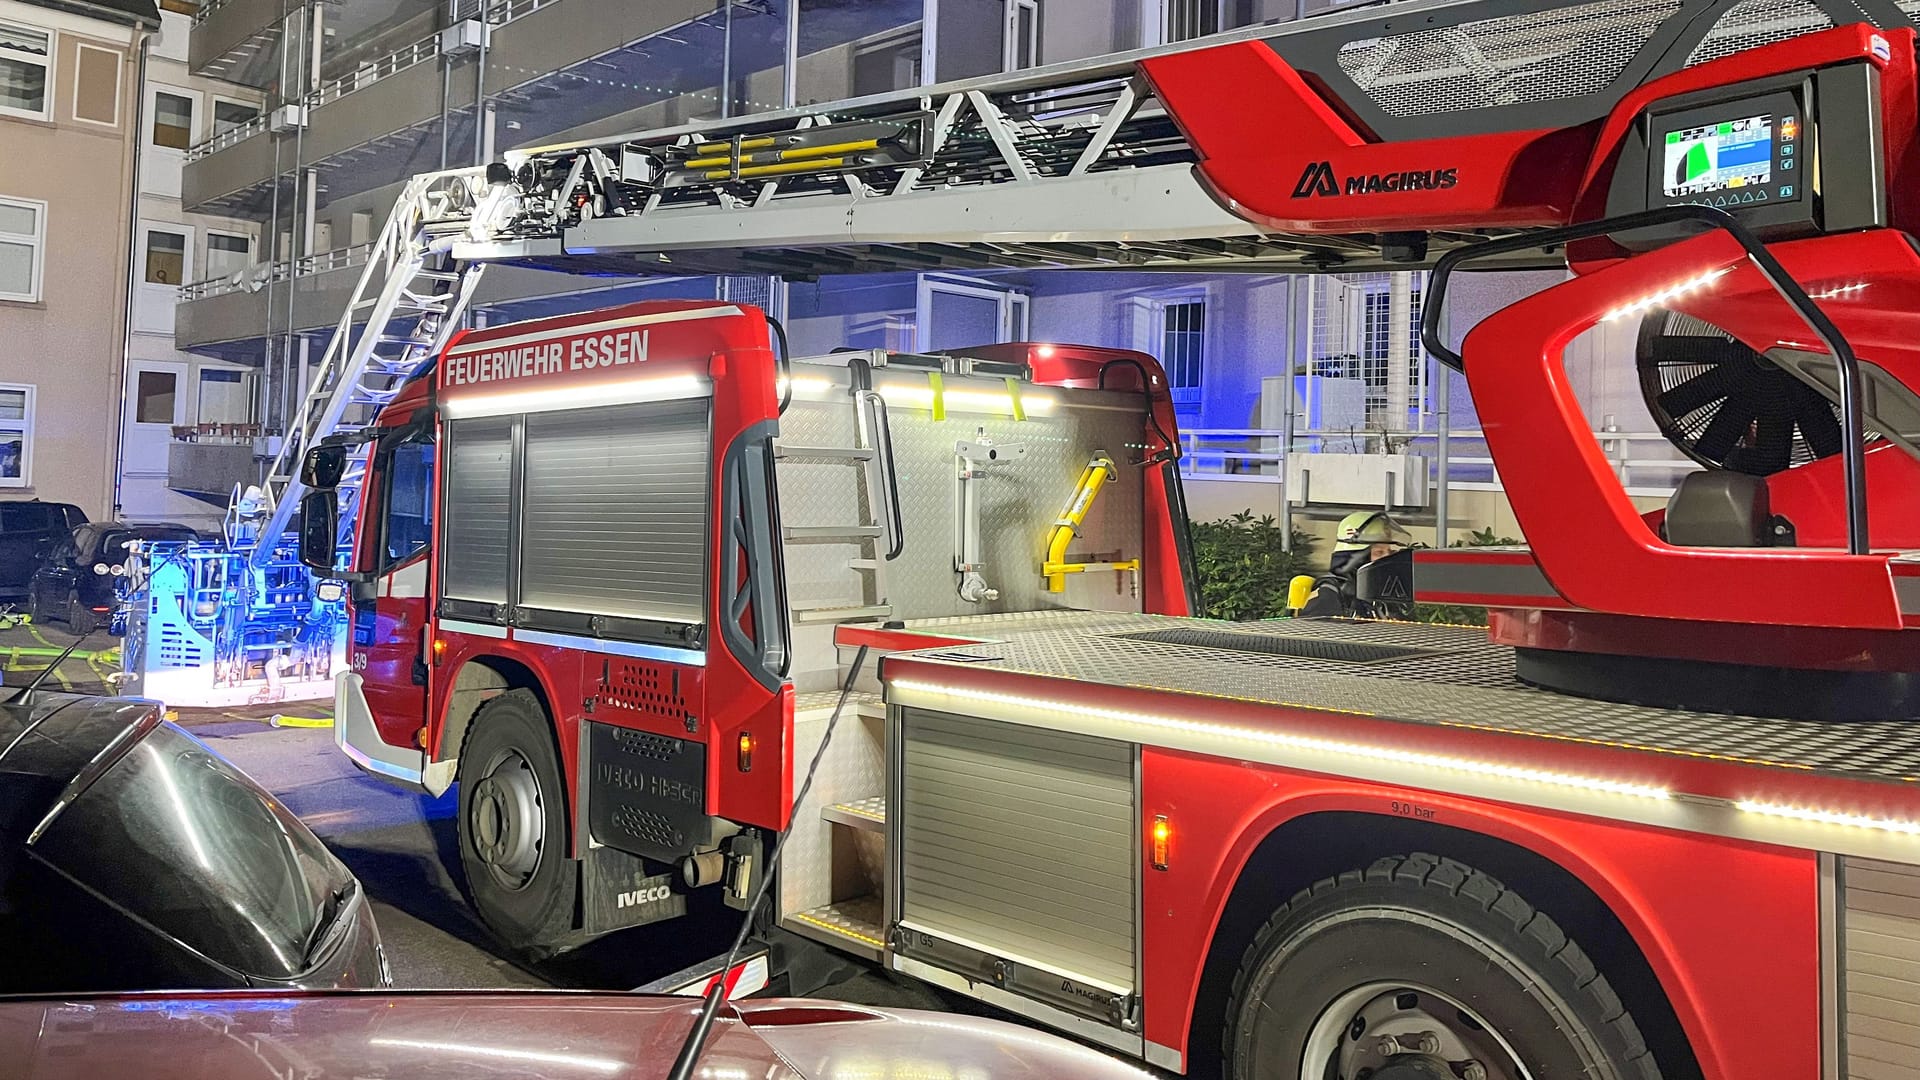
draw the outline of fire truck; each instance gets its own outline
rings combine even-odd
[[[383,277],[346,316],[270,494],[278,526],[298,516],[303,558],[350,584],[350,665],[338,677],[336,739],[364,769],[437,793],[459,785],[460,853],[476,909],[506,943],[535,953],[681,913],[701,889],[741,902],[772,879],[767,933],[792,933],[1174,1071],[1257,1077],[1915,1078],[1920,1064],[1920,326],[1920,148],[1913,4],[1811,0],[1453,1],[1243,31],[1174,48],[806,109],[510,154],[503,163],[416,180],[379,243]],[[592,271],[836,273],[886,267],[1128,265],[1316,270],[1429,266],[1426,348],[1464,374],[1528,547],[1419,552],[1420,598],[1489,608],[1490,630],[1316,619],[1229,625],[1197,618],[1167,379],[1150,356],[1054,343],[793,358],[761,312],[743,304],[654,302],[463,332],[453,327],[475,273],[493,261]],[[1640,377],[1656,421],[1699,464],[1663,511],[1638,513],[1598,448],[1563,368],[1567,345],[1598,324],[1638,323]],[[1454,342],[1438,321],[1456,274],[1504,266],[1563,266],[1567,280],[1498,311]]]

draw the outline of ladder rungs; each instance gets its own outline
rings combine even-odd
[[[793,610],[792,616],[795,622],[806,624],[833,623],[852,621],[867,621],[886,618],[894,613],[891,605],[868,605],[862,606],[809,608]]]

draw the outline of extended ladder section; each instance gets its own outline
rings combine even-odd
[[[1581,155],[1573,143],[1516,150],[1549,130],[1573,131],[1602,117],[1645,81],[1753,47],[1861,20],[1861,8],[1835,0],[1772,6],[1687,0],[1495,2],[1491,0],[1418,1],[1219,34],[1178,45],[876,95],[854,100],[507,153],[506,160],[529,200],[518,230],[467,254],[563,266],[682,273],[820,274],[1057,267],[1364,269],[1420,264],[1468,242],[1566,223],[1577,167],[1542,178],[1527,161]],[[1263,213],[1220,185],[1220,171],[1254,178],[1269,195]],[[1561,265],[1536,251],[1510,254],[1508,265]],[[1911,22],[1887,4],[1883,26]]]
[[[272,559],[277,540],[284,534],[305,490],[299,469],[306,450],[331,436],[350,434],[365,426],[447,343],[458,329],[485,264],[456,258],[450,251],[455,241],[486,240],[491,224],[512,214],[519,201],[510,184],[489,184],[486,169],[474,168],[417,176],[406,184],[378,240],[266,478],[266,519],[254,537],[250,560],[259,567]],[[364,468],[364,457],[357,455],[339,486],[340,518],[349,541]]]

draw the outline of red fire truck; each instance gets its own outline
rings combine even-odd
[[[1529,548],[1420,553],[1421,597],[1490,607],[1492,630],[1308,620],[1232,625],[1196,619],[1167,380],[1146,355],[1054,344],[787,359],[757,309],[726,303],[647,303],[462,333],[359,434],[308,453],[305,553],[330,566],[334,485],[360,442],[368,462],[353,554],[351,670],[339,676],[337,739],[367,769],[438,793],[459,784],[461,853],[475,907],[508,944],[537,951],[680,914],[696,889],[746,898],[785,828],[772,925],[1173,1070],[1291,1078],[1920,1078],[1920,365],[1915,40],[1902,15],[1772,39],[1740,32],[1743,6],[1652,4],[1617,70],[1560,96],[1602,108],[1526,128],[1460,119],[1461,132],[1388,140],[1355,118],[1411,107],[1388,85],[1365,107],[1303,52],[1319,34],[1243,38],[1128,61],[1165,114],[1116,120],[1090,140],[1184,139],[1218,204],[1291,244],[1405,264],[1441,254],[1428,288],[1427,348],[1464,373]],[[587,230],[660,228],[693,160],[739,191],[814,167],[896,177],[908,195],[946,160],[939,119],[915,113],[827,162],[805,144],[685,135],[537,152],[495,177],[529,242],[498,257],[595,260]],[[1562,368],[1565,347],[1596,324],[1639,319],[1649,406],[1701,465],[1662,512],[1639,514],[1595,443]],[[1352,86],[1471,39],[1488,65],[1513,46],[1508,8],[1416,4],[1337,52]],[[1436,322],[1454,274],[1489,259],[1561,262],[1571,278],[1488,317],[1453,347]],[[1103,159],[1092,141],[1010,185],[1030,194]],[[986,109],[969,153],[1014,155]],[[1560,95],[1514,71],[1501,107]],[[1563,5],[1551,34],[1619,5]],[[796,773],[820,755],[812,788],[795,807]],[[769,194],[687,213],[780,206]],[[982,241],[1020,246],[997,218]]]

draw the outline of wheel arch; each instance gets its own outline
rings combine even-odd
[[[442,707],[438,738],[432,754],[432,760],[446,762],[457,760],[467,734],[481,707],[489,700],[507,691],[523,689],[532,693],[549,719],[549,726],[555,736],[554,750],[564,773],[567,756],[558,742],[554,697],[542,679],[531,666],[515,658],[498,654],[478,654],[463,660],[448,684],[449,689]]]
[[[1209,1075],[1219,1067],[1223,1030],[1234,976],[1261,925],[1275,909],[1318,880],[1367,866],[1379,858],[1421,851],[1457,860],[1489,874],[1541,905],[1571,938],[1580,941],[1632,1013],[1668,1080],[1700,1080],[1703,1074],[1692,1045],[1666,988],[1632,930],[1583,877],[1526,844],[1473,829],[1359,810],[1319,809],[1298,814],[1272,825],[1238,870],[1208,944],[1188,1029],[1188,1075]]]

